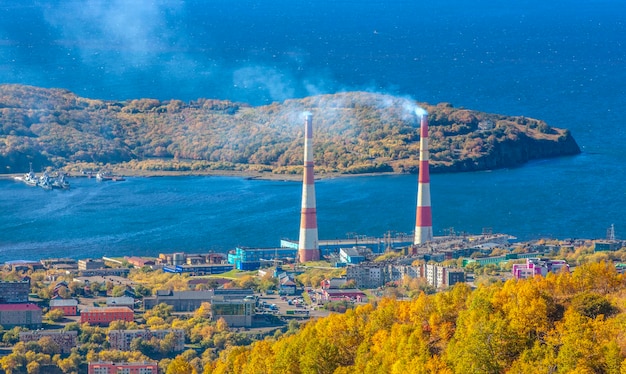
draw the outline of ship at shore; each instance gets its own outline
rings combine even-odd
[[[33,186],[37,186],[38,182],[38,179],[32,168],[32,164],[31,162],[29,172],[19,177],[15,177],[15,180],[20,181],[28,185]]]
[[[125,179],[124,177],[117,175],[112,174],[111,172],[105,171],[101,171],[96,174],[96,180],[99,181],[124,181]]]
[[[39,178],[34,172],[31,163],[29,172],[21,176],[13,177],[17,181],[22,182],[30,186],[37,186],[43,188],[44,190],[61,189],[66,190],[70,189],[70,185],[69,181],[67,181],[65,173],[59,173],[55,176],[50,176],[45,170]]]

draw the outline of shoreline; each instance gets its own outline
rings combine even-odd
[[[302,181],[303,176],[300,174],[276,174],[268,172],[234,171],[225,170],[197,171],[193,172],[189,171],[152,171],[125,169],[120,169],[113,174],[123,177],[149,178],[170,177],[202,176],[233,177],[254,180],[283,181],[292,181],[297,182]],[[315,180],[331,179],[353,177],[363,177],[389,175],[405,175],[401,173],[390,172],[386,173],[373,173],[353,174],[331,173],[315,174]],[[24,175],[19,173],[15,174],[0,174],[0,180],[5,179],[15,179]],[[74,178],[87,178],[87,175],[73,173],[69,172],[67,177]]]

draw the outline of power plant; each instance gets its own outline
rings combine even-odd
[[[433,240],[432,219],[432,215],[430,193],[428,136],[428,117],[426,113],[421,114],[420,135],[420,156],[419,167],[418,186],[417,205],[414,244],[419,245]]]
[[[295,260],[300,263],[319,260],[323,257],[329,258],[333,256],[340,259],[342,251],[350,258],[348,262],[354,264],[357,258],[361,258],[359,250],[367,249],[374,254],[381,254],[388,250],[402,251],[410,255],[422,255],[425,260],[442,261],[447,258],[469,257],[476,250],[476,246],[487,242],[505,244],[514,237],[502,234],[467,235],[458,236],[451,232],[449,236],[434,238],[433,234],[430,192],[429,161],[428,116],[426,112],[416,112],[420,118],[420,153],[415,231],[413,237],[404,234],[382,239],[356,235],[351,239],[319,240],[318,233],[315,188],[314,181],[313,133],[312,114],[306,113],[305,118],[304,163],[299,241],[282,239],[278,248],[254,248],[238,247],[228,253],[228,262],[240,270],[256,270],[264,264],[276,263],[276,259],[291,261]]]
[[[312,113],[306,113],[305,118],[304,162],[302,195],[301,216],[298,251],[299,262],[316,261],[320,259],[316,207],[314,179],[313,133],[312,117]]]

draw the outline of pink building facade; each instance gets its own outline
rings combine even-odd
[[[514,278],[519,279],[531,278],[537,275],[541,276],[545,276],[550,272],[557,273],[561,271],[570,272],[569,266],[565,260],[553,260],[541,258],[527,258],[525,264],[514,264],[512,267],[512,273]]]

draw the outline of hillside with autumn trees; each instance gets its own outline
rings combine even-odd
[[[289,174],[300,173],[303,154],[303,111],[313,112],[316,172],[321,173],[359,173],[382,172],[414,173],[418,170],[419,147],[419,119],[414,113],[418,105],[429,112],[431,165],[432,172],[450,172],[493,169],[520,165],[529,160],[575,154],[581,151],[568,130],[554,128],[537,119],[491,114],[455,107],[447,103],[432,105],[387,95],[362,92],[348,92],[297,99],[256,107],[243,103],[212,99],[200,99],[192,101],[144,99],[111,101],[83,98],[63,89],[48,89],[19,85],[0,85],[0,173],[23,173],[32,164],[34,169],[55,168],[70,171],[105,167],[124,170],[201,172],[215,170],[250,171]]]
[[[418,373],[623,373],[626,369],[626,277],[617,273],[612,263],[600,262],[581,265],[571,273],[550,274],[546,277],[481,285],[473,291],[467,284],[457,284],[451,290],[430,295],[423,293],[409,301],[387,299],[305,324],[296,332],[286,334],[277,339],[267,338],[247,346],[232,346],[205,367],[204,373],[220,374],[231,373],[315,373],[319,374]]]

